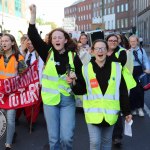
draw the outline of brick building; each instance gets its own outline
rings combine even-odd
[[[124,31],[128,31],[129,21],[129,14],[128,16],[129,10],[129,1],[127,0],[121,1],[123,0],[80,0],[70,6],[65,8],[64,11],[65,17],[69,17],[74,16],[76,19],[76,25],[78,26],[78,30],[83,30],[87,31],[99,28],[102,29],[114,31],[115,30],[123,32]],[[74,6],[76,9],[77,10],[73,12]]]
[[[99,28],[102,29],[113,32],[130,33],[138,34],[144,38],[145,43],[150,43],[150,0],[78,0],[77,2],[70,6],[64,9],[65,15],[63,16],[67,17],[74,16],[76,21],[75,22],[78,30],[82,30],[87,31]],[[74,9],[77,10],[73,12],[73,11],[73,7],[75,7]]]

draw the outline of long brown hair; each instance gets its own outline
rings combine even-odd
[[[12,43],[13,41],[14,43],[14,45],[12,45],[12,50],[14,50],[14,54],[17,59],[19,54],[21,55],[20,50],[19,52],[19,48],[16,41],[15,37],[13,35],[6,33],[2,35],[2,37],[5,36],[9,37]]]
[[[66,40],[67,38],[67,42],[64,46],[65,50],[70,51],[76,51],[77,49],[77,45],[71,38],[67,32],[61,28],[57,28],[53,30],[49,33],[48,42],[48,44],[52,46],[54,48],[52,44],[52,35],[55,31],[59,31],[63,33],[65,37]]]

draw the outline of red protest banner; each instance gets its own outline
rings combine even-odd
[[[28,106],[35,104],[39,99],[40,101],[39,94],[39,88],[40,88],[39,84],[38,65],[38,61],[35,61],[31,66],[27,68],[27,69],[23,74],[10,78],[4,79],[0,79],[0,108],[5,109],[13,109],[20,108]]]

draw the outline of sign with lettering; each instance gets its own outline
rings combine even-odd
[[[98,82],[96,78],[95,79],[91,79],[90,82],[91,88],[95,88],[98,87]]]
[[[20,108],[28,106],[35,104],[39,99],[40,101],[39,95],[39,91],[40,87],[39,82],[38,65],[38,61],[35,61],[31,66],[27,68],[27,69],[23,74],[10,78],[4,79],[0,79],[0,108],[5,109],[13,109]]]

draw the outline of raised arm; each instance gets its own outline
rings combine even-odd
[[[37,30],[35,26],[36,18],[36,6],[33,4],[29,6],[31,16],[30,18],[30,22],[28,30],[28,35],[35,49],[38,53],[44,62],[46,62],[46,57],[47,59],[48,52],[51,46],[46,44],[42,39]]]
[[[30,24],[35,24],[36,20],[36,5],[35,4],[31,4],[29,7],[30,13],[31,15],[30,20]]]

